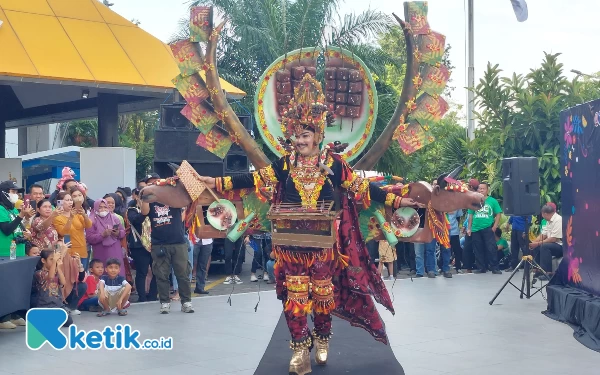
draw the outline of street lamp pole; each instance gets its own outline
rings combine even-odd
[[[474,140],[475,136],[474,135],[475,126],[474,117],[474,89],[475,85],[474,70],[474,0],[467,0],[467,23],[468,55],[467,87],[468,91],[467,104],[467,134],[469,140]],[[526,0],[511,0],[511,3],[518,22],[523,22],[527,20],[528,16],[528,9]]]
[[[468,94],[467,101],[467,132],[469,140],[474,140],[474,132],[475,128],[474,119],[474,46],[474,8],[473,10],[474,0],[468,0],[467,18],[468,40],[468,60],[467,83]]]

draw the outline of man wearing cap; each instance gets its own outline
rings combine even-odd
[[[10,256],[10,247],[13,240],[17,245],[17,256],[25,256],[25,246],[24,237],[26,233],[22,224],[23,219],[28,219],[34,215],[34,210],[30,207],[25,207],[19,212],[14,205],[19,199],[19,195],[24,189],[20,187],[13,181],[8,181],[0,182],[0,257],[6,257]]]
[[[191,289],[190,280],[191,266],[188,260],[188,250],[189,244],[186,238],[182,216],[182,209],[174,208],[158,203],[149,203],[141,201],[141,214],[150,218],[151,226],[151,253],[153,261],[152,271],[156,278],[158,292],[161,305],[160,314],[168,314],[170,310],[170,299],[169,292],[170,288],[169,275],[173,269],[179,288],[179,293],[182,305],[181,311],[188,313],[194,312],[191,300]],[[151,172],[143,181],[148,185],[160,183],[160,175]]]

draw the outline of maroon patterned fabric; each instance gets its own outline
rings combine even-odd
[[[358,216],[354,202],[348,198],[347,194],[342,194],[341,201],[342,208],[340,225],[338,231],[338,242],[340,253],[348,257],[348,266],[344,269],[338,269],[334,277],[335,296],[336,308],[332,314],[348,321],[351,325],[365,329],[377,340],[387,345],[388,340],[384,324],[376,308],[371,295],[376,301],[384,306],[393,314],[395,313],[390,297],[375,264],[371,260],[359,229]]]
[[[310,276],[312,280],[325,280],[331,278],[335,262],[334,260],[322,262],[316,259],[311,266],[307,266],[304,262],[296,262],[280,261],[276,262],[274,270],[278,299],[282,300],[284,306],[287,299],[287,290],[284,284],[286,280],[286,275],[291,276]],[[307,317],[306,315],[295,315],[290,311],[284,312],[288,327],[290,331],[293,341],[299,342],[307,338],[310,334]],[[317,333],[326,337],[331,331],[331,316],[328,314],[322,314],[313,312],[314,325]],[[288,251],[292,247],[282,247],[283,250]],[[297,253],[300,257],[302,253]]]

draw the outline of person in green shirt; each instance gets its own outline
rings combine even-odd
[[[510,253],[510,250],[508,242],[503,238],[502,237],[502,230],[498,227],[495,232],[495,237],[497,249],[497,258],[499,262],[506,256]]]
[[[24,239],[28,234],[28,231],[25,231],[22,222],[23,218],[28,219],[33,216],[34,212],[31,207],[25,207],[19,212],[14,205],[19,198],[18,193],[24,190],[11,180],[0,183],[0,257],[10,257],[10,248],[12,241],[18,238]],[[20,240],[17,244],[17,256],[25,257],[25,242]]]
[[[471,237],[478,270],[472,271],[475,273],[484,273],[490,270],[494,274],[503,274],[499,269],[499,264],[497,256],[497,247],[494,235],[495,231],[498,227],[502,210],[497,200],[488,195],[489,191],[488,183],[479,183],[478,192],[487,198],[482,208],[477,211],[471,210],[467,211],[470,215],[468,224],[467,235]]]

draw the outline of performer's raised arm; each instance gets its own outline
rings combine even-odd
[[[351,167],[340,157],[336,156],[338,168],[338,177],[331,179],[339,183],[339,186],[355,194],[356,199],[362,199],[364,203],[368,206],[371,200],[384,204],[395,209],[406,206],[416,206],[419,204],[410,198],[403,198],[392,193],[387,193],[375,184],[370,182],[368,178],[363,178],[353,171]],[[336,172],[333,173],[335,177]]]
[[[269,165],[254,172],[230,176],[214,178],[210,177],[200,177],[209,187],[214,188],[220,193],[234,189],[239,189],[255,187],[272,186],[285,179],[287,171],[284,170],[284,166],[286,162],[286,157],[283,157]]]

